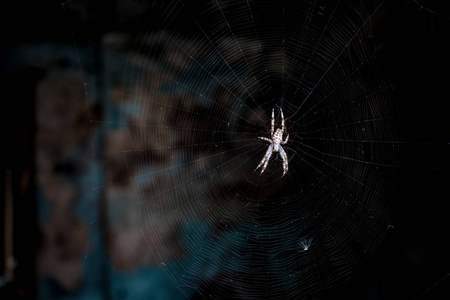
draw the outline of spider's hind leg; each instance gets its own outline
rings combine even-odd
[[[282,177],[283,176],[287,173],[288,169],[288,159],[286,153],[282,147],[280,145],[279,149],[279,153],[283,161],[283,173]]]
[[[260,173],[261,175],[264,172],[267,166],[269,161],[272,154],[272,150],[273,148],[272,144],[270,144],[263,158],[255,169],[256,170],[263,165],[263,166]]]

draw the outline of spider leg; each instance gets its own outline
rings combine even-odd
[[[272,154],[272,144],[271,144],[268,149],[265,155],[266,159],[263,166],[260,174],[262,174],[265,170],[267,166],[269,161]]]
[[[285,130],[285,124],[284,117],[281,107],[280,109],[282,121],[282,131],[284,134]]]
[[[288,169],[288,161],[286,153],[282,147],[280,145],[279,147],[279,151],[281,158],[282,156],[283,164],[283,173],[282,177],[283,176],[287,173]]]
[[[264,137],[258,137],[258,138],[266,141],[272,144],[272,140],[268,138]]]
[[[256,170],[265,162],[268,150],[269,150],[272,145],[269,145],[268,149],[265,154],[264,156],[258,165],[255,169]]]
[[[260,173],[261,174],[263,173],[266,168],[272,154],[272,150],[273,148],[272,144],[270,144],[263,158],[255,169],[256,170],[263,165],[262,169]]]
[[[273,137],[274,131],[274,127],[275,123],[274,118],[274,109],[272,109],[271,125],[271,137]]]
[[[284,144],[283,145],[287,143],[289,138],[289,136],[288,134],[285,140],[286,141],[281,141],[280,144]]]

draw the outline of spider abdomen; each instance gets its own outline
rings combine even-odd
[[[273,143],[273,152],[278,152],[279,150],[280,143],[282,140],[283,131],[281,129],[277,129],[274,134],[272,139]]]

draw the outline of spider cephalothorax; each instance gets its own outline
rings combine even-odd
[[[262,166],[261,175],[265,170],[267,166],[271,156],[273,152],[279,152],[281,157],[283,161],[283,177],[288,170],[288,161],[287,156],[282,146],[287,143],[289,136],[288,134],[286,138],[283,142],[283,135],[285,131],[284,115],[280,107],[280,111],[282,120],[281,124],[282,126],[281,128],[277,128],[275,132],[274,131],[275,122],[274,115],[274,109],[272,109],[271,128],[270,134],[272,138],[261,137],[257,137],[270,143],[265,155],[255,170]]]

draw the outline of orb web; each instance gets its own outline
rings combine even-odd
[[[395,126],[396,112],[391,103],[391,86],[377,66],[375,46],[370,37],[384,3],[373,1],[247,1],[176,1],[153,8],[158,12],[146,21],[147,25],[130,48],[122,91],[120,116],[126,122],[128,139],[121,151],[127,167],[124,177],[132,180],[136,191],[141,231],[149,250],[175,285],[186,297],[243,298],[317,298],[329,296],[352,278],[352,274],[377,249],[388,227],[392,192],[398,155]],[[274,152],[264,173],[254,170],[270,145],[257,137],[270,137],[271,110],[275,111],[275,128],[280,128],[280,108],[284,114],[289,142],[284,146],[289,162],[289,171],[282,177],[282,158]]]

